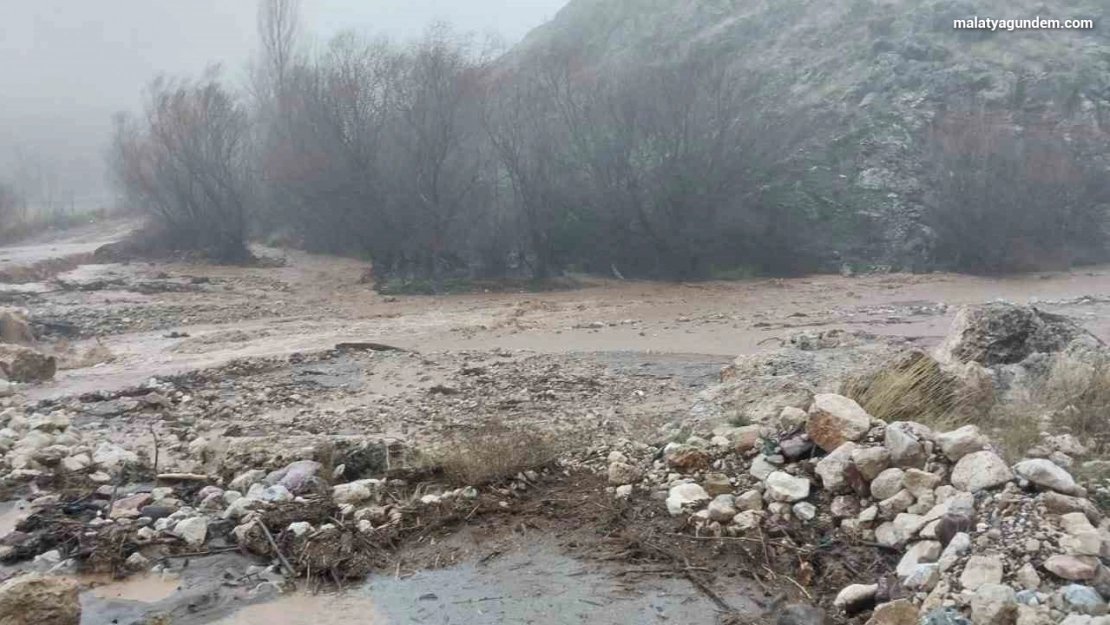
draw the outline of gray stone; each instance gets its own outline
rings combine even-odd
[[[738,512],[735,506],[735,499],[732,495],[726,494],[715,497],[710,503],[708,507],[709,520],[725,523],[731,522]]]
[[[1021,477],[1044,489],[1048,489],[1068,495],[1081,496],[1085,494],[1076,483],[1071,475],[1064,469],[1046,459],[1029,459],[1018,463],[1014,467],[1014,472]]]
[[[208,523],[204,517],[193,517],[178,522],[174,527],[173,534],[185,541],[188,546],[196,548],[204,545],[207,535]]]
[[[1055,555],[1044,561],[1044,568],[1060,578],[1073,581],[1083,581],[1093,579],[1096,575],[1099,562],[1097,558],[1090,556]]]
[[[1001,555],[995,554],[973,555],[968,561],[960,578],[961,585],[965,589],[974,591],[984,585],[991,584],[999,584],[1003,577],[1003,559]]]
[[[1012,625],[1016,622],[1018,603],[1013,589],[1009,586],[995,583],[987,583],[978,587],[971,601],[972,625]]]
[[[806,477],[796,477],[781,471],[776,471],[768,476],[766,482],[767,493],[773,501],[777,501],[791,503],[805,499],[809,496],[810,482]]]
[[[1032,563],[1026,562],[1017,572],[1015,576],[1016,581],[1026,590],[1034,591],[1039,588],[1041,581],[1040,577]]]
[[[622,462],[614,462],[609,465],[608,474],[608,480],[611,485],[618,486],[632,484],[639,481],[641,477],[641,470],[632,465]]]
[[[906,510],[914,503],[914,497],[906,490],[902,490],[895,495],[878,503],[880,514],[885,518],[892,518],[897,514]]]
[[[913,591],[923,591],[927,592],[932,590],[940,580],[940,571],[937,564],[929,563],[924,564],[918,564],[910,575],[904,580],[904,586]]]
[[[918,468],[923,467],[926,460],[926,455],[924,447],[913,425],[907,422],[895,422],[887,425],[884,436],[884,445],[890,453],[890,459],[892,466],[905,468],[910,467]]]
[[[881,473],[889,467],[890,461],[890,452],[884,447],[874,447],[864,448],[856,447],[852,453],[852,461],[858,469],[861,476],[864,480],[869,482],[873,480]]]
[[[834,494],[849,491],[849,486],[846,476],[846,472],[852,464],[851,457],[857,446],[854,442],[845,442],[818,462],[815,467],[815,473],[820,477],[823,488]]]
[[[981,451],[966,455],[957,462],[951,474],[951,483],[961,490],[972,493],[991,488],[1001,485],[1013,479],[1013,474],[1002,459],[996,454],[990,451]]]
[[[812,503],[802,501],[794,504],[792,507],[794,514],[797,518],[803,521],[811,521],[817,516],[817,509]]]
[[[842,495],[834,497],[830,505],[830,511],[834,518],[842,518],[853,517],[859,514],[860,510],[859,500],[855,497],[850,495]]]
[[[979,428],[974,425],[966,425],[955,430],[937,435],[935,439],[941,450],[950,461],[955,462],[967,455],[982,450],[988,441],[986,437],[980,433]]]
[[[859,404],[849,398],[834,394],[816,394],[808,412],[807,434],[813,442],[827,452],[831,452],[846,442],[859,440],[871,428],[871,417]]]
[[[293,462],[281,469],[270,473],[264,479],[265,483],[271,486],[280,485],[292,493],[299,493],[309,486],[322,466],[319,462],[308,460],[301,460]]]
[[[672,515],[677,515],[682,514],[684,510],[702,505],[710,501],[710,496],[700,485],[692,483],[687,483],[674,486],[670,489],[665,503],[669,513]]]
[[[943,607],[937,607],[924,614],[919,621],[920,625],[970,625],[970,622],[957,611],[951,608]]]
[[[933,541],[920,541],[909,546],[896,568],[896,573],[900,579],[904,579],[913,573],[915,569],[919,564],[936,562],[941,553],[941,546],[939,542]]]
[[[767,460],[765,456],[759,455],[754,458],[751,464],[749,471],[750,475],[762,481],[767,479],[770,474],[776,471],[778,467]]]
[[[1071,584],[1060,589],[1059,593],[1062,600],[1064,610],[1094,616],[1100,616],[1107,614],[1107,604],[1095,589],[1088,586],[1076,584]]]
[[[844,588],[838,593],[833,602],[834,606],[849,615],[855,614],[867,609],[874,604],[876,594],[878,588],[877,584],[853,584]]]
[[[891,498],[903,489],[902,482],[903,482],[904,470],[897,468],[891,468],[883,471],[871,482],[870,491],[873,498],[880,501]]]
[[[762,494],[756,490],[749,490],[736,497],[735,502],[736,507],[741,511],[750,510],[762,510],[763,504]]]
[[[903,476],[903,487],[916,497],[915,498],[920,499],[924,496],[933,497],[933,490],[940,484],[941,480],[940,476],[914,468],[911,468],[906,470]]]

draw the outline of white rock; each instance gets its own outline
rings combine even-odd
[[[859,606],[870,602],[875,597],[878,588],[877,584],[854,584],[846,587],[841,590],[834,599],[833,604],[837,609],[844,610],[852,606]]]
[[[631,496],[633,492],[633,487],[631,484],[627,484],[617,487],[615,490],[615,496],[622,499],[627,498]]]
[[[1013,479],[1013,474],[1002,459],[996,454],[990,451],[980,451],[966,455],[957,462],[951,474],[951,483],[960,490],[972,493],[991,488],[1001,485]]]
[[[123,464],[137,462],[139,457],[136,454],[110,442],[105,441],[99,444],[93,454],[93,463],[104,470],[111,471],[118,470]]]
[[[858,403],[844,396],[833,394],[816,394],[808,412],[807,433],[813,442],[826,451],[831,452],[844,443],[850,441],[858,441],[871,428],[871,417]]]
[[[204,517],[193,517],[178,522],[174,527],[173,532],[174,534],[185,541],[191,547],[199,547],[203,545],[207,536],[208,523]]]
[[[871,483],[870,488],[872,497],[877,500],[884,500],[892,497],[902,490],[902,486],[904,471],[898,468],[890,468],[881,472]]]
[[[967,533],[959,532],[953,536],[951,540],[943,552],[938,562],[941,572],[945,572],[955,564],[957,560],[969,551],[971,547],[971,538]]]
[[[756,490],[749,490],[736,497],[735,504],[740,511],[749,510],[762,510],[763,506],[762,494]]]
[[[1029,459],[1018,463],[1014,467],[1014,472],[1021,477],[1043,488],[1070,495],[1081,496],[1085,494],[1078,486],[1071,475],[1064,469],[1046,459]]]
[[[748,531],[758,528],[762,518],[762,512],[754,510],[749,510],[738,513],[732,522],[738,531]]]
[[[918,564],[904,582],[904,586],[915,591],[922,591],[927,592],[932,590],[940,580],[940,572],[937,564]]]
[[[1012,625],[1016,622],[1018,603],[1014,591],[1011,587],[997,583],[986,583],[977,588],[971,600],[972,625]]]
[[[637,482],[641,479],[642,475],[641,471],[636,467],[625,462],[612,462],[609,467],[608,472],[609,483],[616,486],[631,484]]]
[[[974,425],[966,425],[955,430],[937,435],[936,440],[942,451],[950,461],[955,462],[967,455],[982,450],[989,440],[981,434],[978,427]]]
[[[910,468],[905,471],[903,478],[903,487],[911,493],[915,498],[919,500],[926,496],[930,497],[934,497],[933,493],[935,488],[940,484],[941,480],[940,476],[914,468]]]
[[[1002,556],[995,554],[987,554],[985,555],[973,555],[968,561],[960,578],[961,585],[965,589],[974,591],[985,584],[1000,584],[1003,576],[1003,561]]]
[[[301,521],[303,522],[293,522],[288,526],[288,530],[293,533],[297,538],[305,535],[314,529],[310,523]]]
[[[332,494],[334,502],[341,504],[348,503],[356,505],[378,497],[380,493],[382,482],[376,479],[365,479],[345,484],[335,485]]]
[[[902,490],[892,497],[884,500],[878,504],[880,513],[884,518],[893,518],[897,513],[902,512],[909,508],[914,502],[913,496],[906,490]]]
[[[889,467],[890,459],[889,451],[884,447],[878,447],[862,448],[858,447],[852,451],[852,461],[856,466],[859,471],[862,478],[866,481],[872,481],[883,471]]]
[[[752,462],[749,471],[750,475],[762,481],[767,479],[770,474],[776,471],[778,467],[767,460],[763,455],[758,455]]]
[[[735,496],[726,494],[718,496],[711,501],[708,507],[709,520],[725,523],[730,522],[738,513],[735,503]]]
[[[805,499],[809,496],[810,482],[806,477],[796,477],[781,471],[776,471],[767,477],[766,484],[768,494],[772,500],[777,501],[791,503]]]
[[[1041,583],[1041,579],[1034,566],[1027,561],[1018,571],[1015,577],[1017,582],[1026,590],[1037,590]]]
[[[803,521],[811,521],[817,516],[817,509],[812,503],[802,501],[793,505],[792,509],[796,517]]]
[[[846,442],[827,455],[816,464],[815,473],[820,477],[823,488],[832,493],[846,492],[849,488],[845,473],[852,464],[851,456],[858,446],[853,442]]]
[[[682,513],[685,508],[690,508],[698,506],[710,501],[710,497],[703,487],[697,484],[691,483],[675,485],[670,489],[665,503],[669,513],[672,515],[678,515]]]
[[[910,422],[895,422],[887,425],[884,434],[884,445],[890,453],[890,459],[892,466],[905,468],[914,467],[919,468],[925,465],[926,455],[919,432],[924,426]]]
[[[936,541],[920,541],[909,546],[896,568],[896,573],[900,579],[904,579],[913,573],[915,568],[920,564],[935,562],[941,553],[941,544]]]

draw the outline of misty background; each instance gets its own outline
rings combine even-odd
[[[0,3],[0,171],[7,171],[33,203],[58,208],[85,210],[111,205],[113,198],[105,177],[104,157],[114,112],[137,109],[145,87],[157,74],[197,76],[211,63],[221,62],[229,79],[244,77],[251,54],[257,50],[256,3],[248,0],[106,0],[102,2],[77,2],[70,0]],[[507,46],[519,41],[529,30],[552,18],[566,0],[309,0],[300,7],[304,33],[309,45],[322,45],[334,35],[347,30],[405,40],[418,37],[431,22],[447,21],[460,31],[499,36]]]

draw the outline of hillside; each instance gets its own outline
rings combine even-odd
[[[735,80],[743,80],[747,101],[759,109],[756,113],[800,131],[790,139],[789,167],[771,184],[790,191],[783,201],[805,212],[826,234],[832,257],[851,263],[923,267],[939,265],[935,230],[923,217],[935,167],[924,162],[930,130],[947,117],[975,115],[988,110],[1007,119],[1046,124],[1077,150],[1082,163],[1106,169],[1106,115],[1110,105],[1110,31],[1097,22],[1096,2],[1070,0],[1049,4],[1027,0],[772,0],[573,0],[552,21],[532,32],[509,56],[518,63],[556,51],[571,54],[581,70],[608,74],[648,64],[666,64],[701,54],[726,63]],[[1095,18],[1096,28],[1088,31],[1032,30],[1007,32],[957,31],[952,21],[975,16],[998,18]]]

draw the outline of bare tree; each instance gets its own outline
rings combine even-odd
[[[399,83],[398,123],[394,128],[393,140],[398,150],[390,178],[397,184],[392,194],[392,214],[406,222],[413,244],[385,262],[394,269],[435,278],[446,270],[463,269],[467,263],[460,252],[467,246],[469,230],[476,222],[470,210],[480,203],[491,161],[482,130],[484,84],[490,59],[472,54],[469,41],[456,35],[446,26],[434,27],[404,55]]]
[[[1070,129],[1066,123],[1046,115],[1020,116],[975,104],[952,107],[939,117],[928,135],[927,161],[932,171],[926,218],[938,235],[937,262],[960,270],[989,273],[1065,267],[1075,262],[1089,262],[1103,258],[1108,244],[1110,173],[1082,157],[1083,143],[1105,141],[1105,133],[1096,128]]]
[[[204,250],[221,260],[240,261],[250,256],[245,244],[247,211],[252,194],[248,144],[249,121],[246,108],[220,84],[218,70],[212,69],[199,81],[158,79],[151,84],[144,118],[117,116],[112,165],[115,180],[127,202],[139,207],[153,217],[160,236],[158,244],[173,249]]]
[[[291,69],[296,62],[296,52],[300,35],[299,0],[259,0],[257,27],[262,49],[262,63],[264,76],[271,95],[279,97],[283,92]]]

